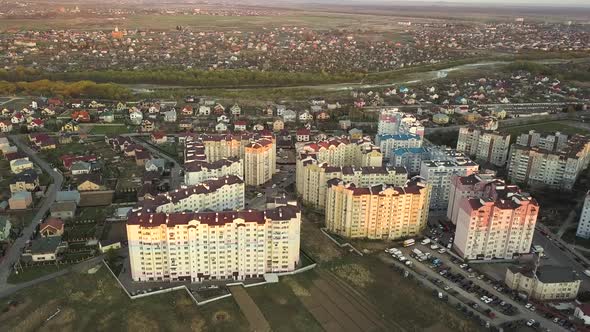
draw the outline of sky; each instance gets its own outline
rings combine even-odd
[[[590,7],[590,0],[558,0],[560,1],[552,0],[407,0],[402,2],[407,4],[414,3],[423,3],[425,2],[434,3],[465,4],[470,5],[496,5],[500,4],[511,5],[532,5],[555,6],[579,6]],[[402,1],[380,0],[369,0],[369,2],[384,4],[388,3],[393,4],[399,3]],[[365,2],[361,0],[340,0],[343,2],[354,3]],[[318,2],[322,2],[322,0],[317,0]]]

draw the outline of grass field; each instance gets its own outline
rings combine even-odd
[[[508,132],[512,135],[518,135],[533,130],[540,132],[554,132],[558,131],[567,134],[571,135],[576,134],[586,134],[590,133],[590,130],[585,129],[576,127],[569,125],[567,121],[557,121],[553,122],[550,122],[534,124],[530,124],[519,126],[503,127],[502,130]]]
[[[106,125],[94,124],[96,125],[92,125],[92,127],[89,132],[89,134],[100,135],[115,136],[121,134],[127,133],[134,132],[134,129],[125,125],[121,124],[122,125]]]
[[[83,330],[124,331],[248,331],[248,324],[235,303],[231,298],[223,300],[198,308],[185,292],[181,291],[130,301],[103,267],[94,275],[77,274],[73,273],[20,292],[3,302],[4,307],[9,300],[15,300],[20,304],[5,313],[0,313],[0,326],[9,331],[32,331],[41,329],[48,331],[79,331]],[[58,308],[62,311],[48,323],[44,321],[56,312]]]

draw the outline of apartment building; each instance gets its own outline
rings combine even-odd
[[[393,151],[390,160],[390,164],[395,167],[405,167],[408,173],[412,175],[420,173],[421,163],[426,160],[430,160],[431,157],[430,148],[422,147],[416,148],[398,148]]]
[[[377,138],[380,135],[412,134],[424,137],[424,126],[418,121],[414,115],[406,113],[400,112],[398,108],[388,108],[380,110],[379,116]],[[378,140],[376,144],[380,144]]]
[[[527,133],[524,133],[518,136],[517,135],[516,144],[523,146],[536,147],[546,150],[553,151],[558,151],[568,146],[568,135],[558,132],[553,133],[555,134],[539,133],[532,130]]]
[[[300,159],[303,154],[306,157],[312,157],[320,163],[326,163],[332,166],[382,166],[383,158],[382,154],[378,147],[374,145],[367,136],[358,140],[352,140],[344,136],[342,137],[333,137],[326,140],[305,144],[298,151]]]
[[[194,185],[201,182],[229,175],[234,175],[243,178],[244,174],[243,175],[244,168],[242,159],[235,157],[226,158],[220,159],[214,162],[208,162],[204,160],[194,160],[184,164],[184,185]]]
[[[244,208],[244,197],[245,187],[244,182],[240,177],[233,175],[228,175],[218,178],[204,181],[196,185],[188,186],[184,186],[178,189],[168,192],[159,194],[154,197],[147,197],[132,211],[147,213],[164,213],[187,212],[207,210],[219,211],[228,210],[236,210]]]
[[[378,135],[377,139],[376,139],[379,143],[380,150],[383,154],[383,158],[390,160],[392,157],[394,150],[401,148],[421,148],[424,139],[420,136],[412,134],[397,134],[395,135]]]
[[[365,187],[384,183],[391,184],[402,187],[407,180],[407,173],[404,168],[384,167],[373,167],[331,166],[326,163],[319,163],[314,159],[309,157],[297,161],[297,175],[296,182],[297,192],[305,203],[318,207],[324,207],[328,186],[328,181],[335,178],[354,183],[358,186]]]
[[[287,205],[261,211],[244,210],[238,211],[183,213],[155,213],[133,212],[129,215],[126,227],[129,246],[129,256],[131,271],[131,276],[134,281],[181,281],[200,282],[206,280],[243,280],[249,278],[261,278],[264,274],[293,271],[299,263],[301,213],[297,206]]]
[[[458,153],[451,150],[447,150],[445,160],[438,159],[425,161],[421,162],[420,176],[424,178],[429,184],[431,188],[430,208],[432,213],[444,213],[448,206],[451,181],[452,175],[466,176],[478,171],[479,165],[472,161],[462,153]]]
[[[247,185],[259,186],[271,180],[273,175],[276,173],[276,145],[273,139],[262,139],[252,142],[245,146],[245,155],[244,160],[245,172],[245,181]]]
[[[465,176],[453,175],[451,178],[451,183],[449,193],[449,201],[447,211],[447,218],[452,221],[456,222],[462,200],[469,197],[481,197],[484,192],[484,187],[492,182],[501,181],[496,178],[495,172],[491,171],[487,171],[485,172],[478,172]]]
[[[484,130],[477,127],[470,126],[461,128],[460,127],[457,145],[457,151],[462,152],[470,156],[474,156],[477,161],[488,163],[498,166],[503,166],[506,164],[508,155],[510,148],[510,135],[506,133],[501,133],[496,131]]]
[[[329,231],[344,237],[355,238],[382,239],[393,240],[418,235],[426,226],[429,208],[429,186],[421,178],[414,178],[404,185],[400,186],[382,184],[368,187],[361,187],[354,184],[337,179],[330,180],[327,194],[325,211],[326,219],[326,226]]]
[[[456,220],[453,221],[456,227],[453,247],[461,257],[471,260],[512,259],[519,254],[529,253],[531,245],[539,208],[538,202],[528,194],[523,192],[515,185],[507,185],[500,181],[495,181],[482,188],[483,194],[462,198]]]
[[[572,189],[580,173],[587,168],[590,162],[590,138],[580,135],[576,135],[569,138],[565,146],[557,140],[552,144],[556,147],[552,150],[545,149],[540,147],[540,143],[534,146],[524,146],[520,144],[512,144],[510,151],[510,156],[508,164],[508,177],[512,182],[523,183],[536,187],[544,187],[552,189],[567,190]],[[546,146],[552,143],[545,143]]]
[[[585,199],[582,210],[580,216],[579,223],[577,229],[576,236],[583,238],[588,239],[590,238],[590,189],[586,194]]]
[[[505,282],[508,287],[519,292],[525,293],[529,298],[540,301],[547,301],[572,300],[576,298],[581,284],[581,278],[571,268],[558,266],[540,266],[536,268],[532,266],[525,266],[523,267],[509,267],[506,273]]]

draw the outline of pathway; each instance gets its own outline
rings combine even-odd
[[[250,296],[242,285],[232,286],[228,287],[235,300],[248,321],[250,326],[250,330],[256,332],[270,332],[271,328],[268,322],[259,308]]]

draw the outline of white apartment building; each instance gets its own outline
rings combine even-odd
[[[583,238],[588,239],[590,238],[590,189],[586,195],[582,210],[580,216],[579,223],[577,229],[576,236]]]
[[[516,140],[516,144],[523,146],[533,147],[537,147],[541,149],[552,151],[558,151],[568,146],[568,135],[559,132],[555,132],[555,134],[544,134],[536,132],[532,130],[527,133],[524,133],[518,136]]]
[[[505,166],[510,147],[510,134],[502,133],[495,131],[489,131],[474,127],[462,127],[459,131],[457,146],[457,151],[462,152],[470,156],[475,156],[475,160],[493,164],[497,166]]]
[[[424,139],[420,136],[412,134],[398,134],[394,135],[380,135],[376,138],[379,143],[379,146],[384,158],[388,160],[391,160],[394,150],[401,148],[421,148]]]
[[[276,145],[274,140],[263,138],[252,142],[245,146],[244,158],[245,176],[244,178],[247,185],[259,186],[271,180],[273,175],[276,173]]]
[[[496,178],[495,172],[490,171],[488,172],[479,172],[466,176],[453,175],[451,178],[451,183],[449,193],[449,199],[447,211],[447,218],[452,221],[456,221],[460,209],[460,205],[463,199],[469,197],[481,197],[484,193],[484,187],[492,183],[492,182],[501,181]]]
[[[390,164],[394,167],[405,167],[407,171],[410,175],[419,174],[421,166],[422,161],[431,159],[431,152],[430,148],[422,147],[417,148],[399,148],[394,150],[390,159]]]
[[[326,226],[329,231],[344,237],[355,238],[382,239],[393,240],[417,235],[425,228],[427,220],[429,207],[429,188],[425,181],[415,177],[403,186],[394,186],[382,184],[369,187],[358,187],[353,184],[336,179],[329,180],[325,211],[326,217]]]
[[[536,222],[539,209],[538,203],[529,194],[521,192],[516,185],[507,185],[499,181],[483,187],[484,193],[480,195],[463,198],[455,221],[456,229],[453,246],[456,252],[465,259],[474,260],[511,259],[520,254],[525,254],[530,252]]]
[[[382,166],[383,158],[382,154],[378,147],[372,144],[371,140],[366,137],[359,140],[351,140],[346,137],[333,137],[326,140],[306,144],[297,150],[299,159],[306,157],[312,157],[320,163],[326,163],[332,166]]]
[[[184,177],[184,185],[193,185],[209,180],[229,175],[234,175],[243,178],[243,171],[244,169],[242,159],[235,157],[230,158],[224,158],[211,163],[201,160],[196,160],[185,163],[184,168],[185,172]]]
[[[264,274],[293,271],[299,263],[301,213],[297,206],[287,205],[263,211],[246,210],[238,211],[186,213],[156,213],[132,212],[129,216],[126,228],[129,245],[129,256],[131,271],[131,276],[134,281],[183,281],[198,282],[206,280],[243,280],[249,278],[261,278]]]
[[[420,176],[426,180],[431,187],[430,210],[436,213],[442,213],[447,209],[449,200],[449,195],[451,184],[451,179],[453,175],[466,176],[478,171],[479,165],[472,161],[463,154],[447,151],[448,155],[448,160],[437,160],[423,161],[421,165]]]
[[[207,210],[219,211],[228,210],[236,210],[244,208],[244,199],[245,187],[244,182],[240,177],[233,175],[228,175],[212,180],[208,180],[192,186],[184,186],[178,189],[168,192],[159,194],[152,198],[147,196],[134,211],[141,211],[145,213],[149,213],[153,212],[160,213],[188,212]]]
[[[424,126],[418,121],[414,115],[406,113],[400,112],[398,108],[387,108],[381,110],[379,114],[378,130],[377,135],[385,135],[408,134],[414,134],[423,137],[424,135]]]
[[[580,173],[587,168],[590,162],[590,139],[581,135],[571,136],[566,145],[556,150],[549,150],[538,147],[523,146],[519,144],[512,144],[510,151],[510,156],[508,164],[508,177],[512,182],[519,183],[525,183],[531,186],[540,187],[544,187],[562,190],[571,190],[573,187]]]

